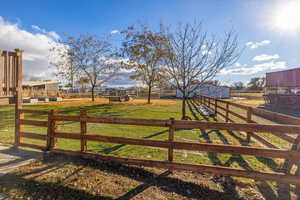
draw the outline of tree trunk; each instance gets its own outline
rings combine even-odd
[[[147,103],[150,104],[151,102],[150,103],[151,99],[151,91],[152,87],[150,84],[148,87],[148,99]]]
[[[94,102],[95,101],[94,90],[94,88],[96,87],[92,86],[92,101]]]
[[[183,95],[182,100],[182,120],[186,120],[186,99],[185,95]]]

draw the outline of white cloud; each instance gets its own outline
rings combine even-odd
[[[251,67],[243,67],[231,69],[225,69],[221,70],[220,74],[222,75],[235,74],[246,75],[253,74],[264,71],[270,70],[274,70],[287,68],[287,63],[284,61],[280,61],[276,62],[272,61],[271,62],[261,63],[262,64],[257,64]]]
[[[271,42],[270,40],[264,40],[260,42],[251,42],[251,41],[246,43],[246,47],[247,46],[252,49],[259,48],[257,47],[264,46],[272,43]]]
[[[60,37],[56,32],[52,31],[49,32],[44,29],[43,29],[36,25],[31,25],[31,28],[36,31],[40,32],[49,36],[57,40],[61,39],[60,38]]]
[[[238,62],[237,62],[233,65],[236,67],[241,67],[242,65]]]
[[[48,35],[56,39],[57,40],[62,39],[60,37],[56,32],[52,31],[47,33],[49,34]]]
[[[118,34],[119,32],[119,30],[113,30],[112,29],[111,34]]]
[[[43,31],[40,27],[35,25],[31,25],[32,29],[38,31],[43,32]]]
[[[23,29],[17,24],[12,24],[6,21],[0,16],[0,49],[12,51],[17,48],[24,50],[24,74],[26,75],[44,78],[50,79],[49,78],[53,77],[53,69],[50,69],[48,63],[49,51],[51,44],[55,44],[56,42],[54,38],[50,37],[48,33],[43,33],[40,31],[38,26],[32,26],[33,30],[34,29],[40,32],[38,33],[32,33],[27,31]]]
[[[261,55],[256,56],[251,60],[256,61],[265,61],[278,59],[281,57],[277,54],[271,55],[263,54]]]

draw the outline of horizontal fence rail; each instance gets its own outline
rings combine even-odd
[[[259,124],[257,121],[253,120],[253,116],[256,116],[290,125],[294,125],[296,126],[300,125],[300,119],[298,118],[261,109],[243,105],[228,101],[220,99],[216,99],[211,97],[199,95],[193,100],[199,103],[204,105],[214,110],[215,114],[221,116],[225,122],[229,122],[236,123],[236,119],[229,116],[232,115],[238,119],[248,123],[254,123]],[[279,126],[277,130],[271,130],[270,132],[274,135],[281,139],[293,144],[293,143],[298,142],[295,138],[285,134],[294,134],[290,132],[293,130],[288,130]],[[250,141],[251,136],[252,137],[257,140],[264,145],[273,148],[278,148],[277,146],[269,142],[259,135],[255,134],[255,132],[260,132],[255,130],[244,130],[248,132],[247,133],[247,137]],[[232,108],[238,108],[246,114],[243,115],[232,110]],[[292,129],[298,129],[295,127],[289,127]]]
[[[163,168],[174,170],[183,170],[199,172],[212,173],[218,175],[238,176],[260,180],[273,180],[287,183],[300,185],[300,177],[296,175],[281,173],[271,173],[243,170],[224,167],[195,164],[178,163],[173,161],[174,150],[182,150],[206,152],[212,152],[239,155],[249,155],[259,157],[265,157],[289,159],[292,163],[299,164],[300,158],[300,152],[293,150],[287,150],[272,148],[242,146],[193,142],[182,142],[174,141],[174,130],[179,129],[223,130],[232,131],[243,131],[248,133],[259,132],[281,135],[286,133],[293,134],[300,137],[300,126],[294,125],[265,125],[253,123],[224,123],[176,120],[172,118],[165,120],[143,119],[98,117],[87,115],[86,111],[82,110],[79,115],[64,115],[58,114],[54,111],[43,111],[39,112],[27,110],[20,110],[19,113],[27,113],[44,115],[48,115],[47,121],[41,121],[20,119],[22,125],[47,126],[47,135],[43,135],[22,131],[20,133],[20,138],[28,138],[48,141],[45,147],[33,144],[27,144],[20,142],[21,147],[22,146],[47,150],[58,153],[63,153],[114,161],[122,163]],[[104,155],[87,152],[87,141],[134,145],[154,147],[168,149],[168,161],[162,161],[139,159],[135,159]],[[169,136],[168,140],[158,140],[99,135],[87,132],[87,123],[101,123],[124,125],[146,126],[169,127]],[[81,151],[68,151],[57,148],[56,143],[58,138],[71,139],[80,141]],[[67,121],[80,123],[80,130],[77,132],[64,132],[58,131],[58,121]]]

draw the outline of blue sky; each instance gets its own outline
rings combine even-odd
[[[287,14],[300,4],[293,0],[212,0],[208,1],[200,0],[95,0],[78,1],[38,0],[20,1],[13,3],[6,1],[1,2],[0,13],[0,49],[13,49],[17,47],[25,49],[25,74],[48,78],[51,71],[47,64],[47,50],[49,41],[55,41],[65,33],[69,35],[76,35],[87,32],[102,35],[109,34],[114,30],[121,30],[130,25],[141,22],[153,27],[162,22],[173,27],[180,22],[191,22],[195,20],[202,21],[205,29],[210,32],[219,35],[233,27],[238,34],[241,47],[245,47],[244,53],[235,65],[224,70],[218,77],[224,84],[230,84],[236,81],[246,82],[252,77],[263,76],[267,72],[293,68],[300,66],[299,54],[300,50],[300,27],[299,20],[300,16]],[[116,33],[111,36],[116,45],[120,36]],[[133,84],[128,82],[124,75],[121,85]]]

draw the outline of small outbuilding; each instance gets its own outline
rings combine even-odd
[[[51,81],[24,81],[23,86],[22,84],[23,90],[23,96],[26,97],[46,97],[57,96],[57,94],[59,91],[59,83]]]
[[[202,84],[196,83],[198,84],[194,84],[189,87],[189,91],[191,91],[189,94],[189,98],[191,98],[197,95],[201,95],[210,97],[218,99],[221,99],[230,98],[230,88],[225,86],[221,86],[210,84]],[[183,94],[182,93],[178,88],[176,91],[176,97],[178,98],[182,98]]]

